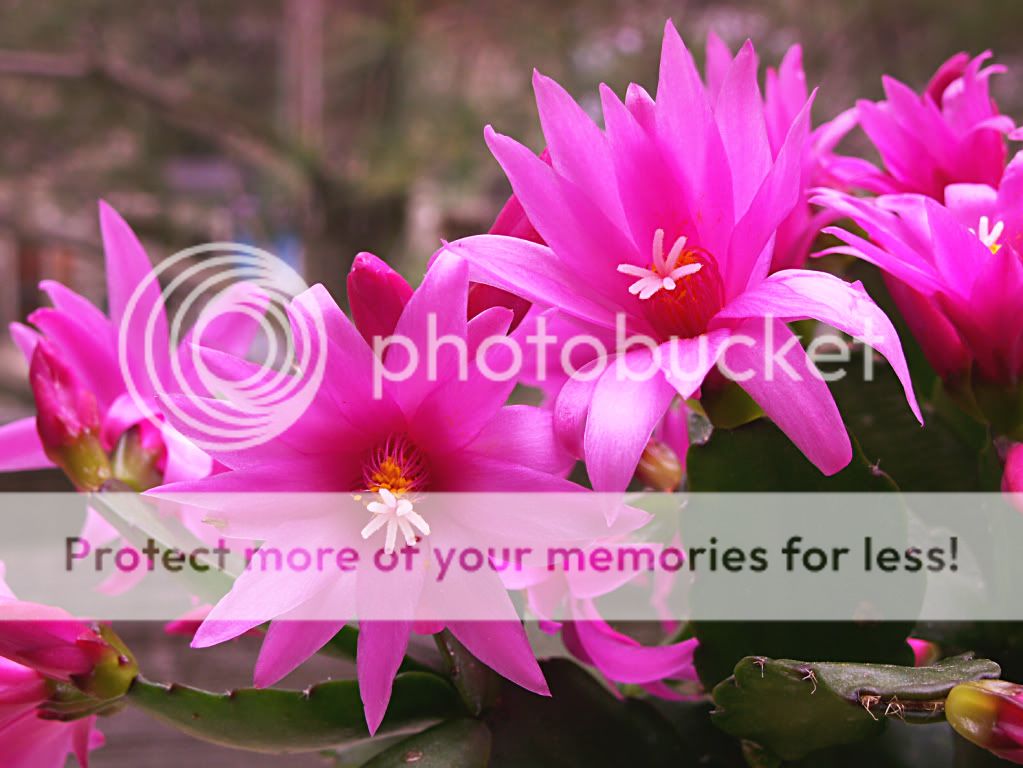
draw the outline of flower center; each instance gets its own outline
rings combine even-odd
[[[385,489],[398,496],[411,492],[424,491],[428,480],[428,468],[426,460],[419,448],[405,434],[393,434],[371,452],[363,466],[363,477],[364,489],[375,492]]]
[[[710,320],[723,306],[724,294],[723,283],[714,256],[699,247],[687,247],[687,237],[679,237],[665,256],[664,249],[664,231],[658,228],[653,238],[651,267],[644,268],[631,264],[620,264],[617,272],[638,278],[628,289],[642,301],[647,318],[657,331],[667,337],[689,338],[703,334]]]
[[[361,533],[365,540],[381,529],[385,529],[385,552],[389,554],[395,550],[397,534],[401,533],[406,545],[413,546],[417,540],[416,529],[424,536],[430,535],[430,526],[414,509],[417,494],[425,490],[428,483],[428,464],[420,449],[404,434],[390,435],[387,440],[371,452],[363,467],[363,488],[375,494],[374,499],[366,507],[373,516]]]
[[[990,220],[987,216],[981,216],[979,222],[979,229],[970,228],[970,231],[977,236],[986,247],[995,255],[1001,247],[999,240],[1004,230],[1004,221],[997,221],[992,228]]]

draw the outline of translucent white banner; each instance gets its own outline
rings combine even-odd
[[[500,620],[522,617],[558,621],[600,616],[608,620],[1022,620],[1023,519],[1012,498],[995,494],[659,494],[624,495],[574,494],[437,494],[406,498],[345,494],[206,494],[157,499],[126,494],[6,494],[0,497],[0,553],[11,589],[21,600],[62,607],[78,617],[115,620],[171,620],[215,606],[213,619],[260,622],[279,617],[308,620]]]

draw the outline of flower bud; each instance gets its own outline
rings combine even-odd
[[[679,459],[674,450],[662,441],[652,438],[648,443],[641,456],[636,473],[637,477],[645,485],[658,491],[669,492],[677,490],[683,480],[683,468]]]
[[[46,678],[68,680],[77,675],[88,675],[103,658],[109,646],[100,634],[62,609],[4,597],[0,602],[0,656],[37,671]]]
[[[513,330],[519,325],[532,305],[529,301],[502,289],[481,283],[471,282],[469,286],[468,297],[468,318],[472,319],[483,312],[494,307],[504,307],[513,311],[513,318],[508,331]]]
[[[44,339],[38,343],[31,360],[29,378],[37,409],[37,429],[47,457],[64,470],[75,486],[82,490],[97,490],[110,476],[109,462],[99,439],[99,417],[95,396],[83,386],[74,372],[59,356],[54,346]]]
[[[393,334],[399,318],[412,293],[412,289],[402,276],[382,260],[370,253],[361,252],[354,259],[347,281],[347,293],[354,322],[361,335],[371,346],[375,337],[387,337]]]
[[[96,660],[91,670],[87,674],[73,675],[71,680],[79,690],[103,702],[119,698],[126,693],[139,673],[138,664],[131,652],[109,626],[100,626],[98,632],[101,645],[93,649]]]
[[[113,476],[133,490],[140,493],[162,484],[166,465],[167,450],[158,429],[149,421],[143,421],[123,433],[114,449],[111,459]]]
[[[103,701],[122,697],[139,672],[134,657],[109,626],[92,626],[74,617],[61,608],[19,600],[10,592],[3,580],[3,569],[0,563],[0,657],[35,671],[44,678],[67,688],[69,684],[90,697]]]
[[[531,307],[531,302],[508,291],[481,283],[471,282],[469,286],[468,303],[468,315],[470,319],[492,307],[499,306],[512,310],[514,316],[509,330],[514,330],[521,322]],[[496,218],[488,234],[518,238],[543,245],[545,241],[534,228],[517,197],[513,194],[508,199]],[[545,151],[542,158],[549,163],[549,154]]]
[[[947,720],[960,736],[1006,760],[1023,765],[1023,686],[1000,680],[985,680],[963,683],[953,688],[946,701],[945,710]]]

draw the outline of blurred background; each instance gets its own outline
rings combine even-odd
[[[41,302],[36,283],[43,277],[62,281],[100,304],[104,298],[96,203],[101,197],[114,205],[142,237],[154,261],[189,246],[222,239],[250,243],[271,251],[298,268],[309,282],[323,282],[342,303],[346,268],[359,250],[375,251],[415,282],[441,239],[486,231],[510,190],[482,139],[487,122],[538,150],[543,146],[529,85],[533,67],[558,79],[596,116],[598,83],[606,82],[621,94],[631,80],[654,89],[663,23],[670,16],[699,57],[707,31],[713,28],[734,48],[751,36],[765,65],[776,64],[791,43],[802,42],[809,83],[822,86],[814,111],[817,122],[832,117],[859,97],[880,99],[883,72],[920,87],[948,55],[991,49],[1010,72],[994,79],[994,92],[1004,112],[1023,120],[1023,4],[1017,0],[733,0],[649,0],[480,0],[244,0],[0,0],[0,322],[20,320]],[[111,744],[96,756],[96,766],[179,764],[184,755],[215,760],[217,765],[312,764],[311,760],[257,762],[179,739],[170,732],[128,717],[110,722]],[[5,333],[0,345],[0,424],[32,412],[24,366]],[[189,654],[187,672],[216,672],[226,685],[246,683],[251,656]],[[173,644],[149,632],[160,672],[181,673],[183,642]],[[64,488],[55,474],[0,478],[3,489]]]

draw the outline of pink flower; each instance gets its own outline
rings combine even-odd
[[[869,235],[869,240],[837,227],[826,230],[847,244],[826,251],[853,255],[879,266],[886,274],[891,292],[931,364],[953,392],[970,390],[985,414],[1003,434],[1010,434],[1017,426],[1010,408],[992,407],[999,391],[1011,400],[1023,368],[1023,319],[1017,301],[1023,286],[1023,211],[1018,203],[1023,192],[1023,155],[1018,155],[1007,168],[998,190],[982,184],[954,184],[945,188],[945,205],[922,195],[884,195],[872,201],[824,190],[814,200],[855,221]]]
[[[798,119],[805,121],[809,135],[803,150],[799,200],[777,229],[771,266],[771,272],[804,266],[817,232],[834,217],[827,212],[813,212],[809,202],[809,191],[816,187],[845,187],[840,175],[848,159],[834,155],[834,148],[856,124],[856,110],[850,109],[810,132],[810,114],[802,110],[809,96],[802,60],[802,48],[798,44],[790,47],[777,68],[767,67],[763,111],[772,156],[777,159],[790,128]],[[712,99],[719,93],[732,63],[732,53],[720,38],[712,32],[708,34],[706,75],[707,87]]]
[[[559,633],[568,651],[582,662],[592,665],[613,683],[640,685],[653,695],[669,699],[685,698],[664,682],[668,680],[696,682],[698,678],[692,658],[699,641],[694,638],[675,643],[646,646],[609,625],[600,614],[595,603],[596,598],[612,593],[622,586],[623,574],[619,572],[585,573],[544,568],[515,575],[515,585],[526,590],[530,611],[540,619],[539,625],[542,630],[551,634]],[[611,542],[612,538],[603,538],[596,546],[602,546]],[[565,613],[566,621],[556,621],[552,617]],[[677,622],[671,622],[671,633],[677,628]],[[635,578],[633,574],[625,576],[626,581]]]
[[[596,490],[618,491],[627,485],[651,434],[675,396],[694,397],[709,370],[724,356],[731,370],[750,374],[740,384],[822,472],[835,473],[851,460],[851,445],[834,400],[785,322],[814,317],[856,337],[872,336],[903,382],[911,407],[920,418],[900,343],[892,324],[861,288],[824,273],[789,269],[769,276],[775,232],[800,199],[808,104],[794,121],[778,153],[772,151],[752,46],[745,45],[730,65],[715,99],[704,86],[689,53],[670,22],[666,27],[656,102],[637,86],[630,87],[624,104],[605,86],[601,91],[606,129],[602,132],[561,87],[538,73],[534,79],[540,117],[552,158],[550,167],[521,144],[487,129],[487,140],[533,225],[549,246],[493,235],[466,238],[446,247],[471,262],[472,277],[558,310],[606,333],[623,317],[629,332],[654,339],[656,347],[632,346],[601,375],[565,385],[555,407],[560,435],[567,445],[581,445]],[[657,364],[662,373],[636,381],[627,371],[645,371]],[[779,356],[799,375],[773,375]]]
[[[290,310],[292,324],[307,324],[318,313],[327,327],[326,376],[312,404],[287,431],[263,445],[237,452],[212,452],[229,470],[221,474],[156,489],[154,496],[187,500],[192,492],[218,493],[224,535],[248,536],[284,548],[297,542],[336,542],[390,550],[428,536],[430,541],[458,541],[464,535],[457,520],[420,515],[419,496],[428,492],[513,491],[582,491],[562,478],[572,461],[554,439],[551,414],[539,408],[504,405],[515,381],[494,381],[470,362],[465,378],[458,373],[458,355],[439,355],[435,372],[424,362],[402,381],[383,380],[383,390],[374,393],[373,371],[379,361],[365,339],[366,329],[354,326],[319,285],[294,300]],[[387,581],[359,571],[354,581],[326,571],[284,575],[250,568],[237,580],[231,592],[212,611],[193,641],[195,647],[213,646],[272,619],[255,671],[256,685],[272,685],[312,655],[345,624],[345,620],[325,621],[321,605],[348,606],[362,617],[379,605],[405,620],[361,620],[357,669],[368,725],[375,732],[387,708],[392,682],[413,631],[437,633],[446,623],[415,621],[421,602],[436,606],[455,599],[430,580],[411,578]],[[365,254],[355,269],[373,271],[374,279],[359,278],[358,318],[370,319],[375,334],[391,333],[409,339],[418,350],[427,350],[428,328],[435,323],[436,335],[465,341],[471,362],[483,340],[507,331],[513,312],[497,306],[467,321],[467,265],[442,253],[396,319],[391,310],[406,291],[375,258]],[[496,574],[489,582],[473,582],[469,598],[492,609],[500,621],[446,621],[447,627],[470,652],[501,674],[532,691],[547,694],[546,684],[505,590]],[[375,505],[357,516],[340,514],[334,505],[325,514],[300,521],[291,508],[256,516],[245,491],[361,492]],[[247,377],[260,372],[244,360],[210,351],[207,361],[226,377]],[[409,354],[402,346],[388,349],[381,364],[391,371],[403,371]],[[580,524],[589,536],[608,530],[602,513],[596,522]],[[488,515],[473,514],[474,523],[486,526]],[[568,517],[557,524],[569,532],[573,525]],[[493,359],[493,370],[503,370],[504,361]]]
[[[887,100],[876,102],[861,100],[856,105],[859,123],[877,149],[884,163],[883,171],[863,161],[849,160],[843,176],[848,183],[879,194],[913,191],[942,201],[946,185],[964,182],[998,186],[1004,169],[1007,151],[1004,136],[1014,130],[1013,121],[1000,113],[989,92],[989,76],[1006,70],[1001,66],[982,66],[992,53],[986,52],[972,59],[961,52],[948,60],[937,71],[923,94],[918,94],[906,85],[890,77],[882,78]]]
[[[653,695],[670,700],[683,700],[692,697],[677,692],[665,681],[699,682],[693,659],[699,640],[693,638],[666,645],[643,645],[633,638],[613,628],[597,614],[595,606],[590,601],[579,601],[574,609],[582,615],[577,619],[562,625],[561,635],[566,647],[576,658],[597,668],[607,679],[616,683],[639,685]]]
[[[0,742],[3,746],[3,764],[12,768],[57,768],[65,765],[68,755],[74,753],[83,768],[88,767],[88,752],[102,745],[102,735],[95,729],[95,715],[68,723],[41,718],[39,708],[52,697],[51,685],[48,680],[69,680],[73,676],[88,675],[109,649],[105,642],[87,626],[58,609],[17,601],[5,583],[3,564],[0,562]]]
[[[103,745],[103,735],[95,729],[96,717],[92,716],[71,722],[62,722],[40,718],[39,708],[50,697],[50,689],[45,679],[33,669],[0,658],[0,743],[3,747],[3,763],[6,768],[64,768],[69,755],[74,754],[82,768],[88,768],[90,751]]]
[[[49,364],[76,379],[75,396],[81,404],[87,398],[94,399],[99,419],[99,435],[104,449],[110,451],[127,431],[137,426],[141,446],[151,454],[168,481],[207,474],[211,469],[211,460],[158,418],[151,419],[130,396],[126,382],[129,371],[144,397],[151,397],[157,388],[146,368],[146,354],[151,352],[158,379],[169,377],[171,355],[166,317],[162,307],[158,283],[150,281],[151,263],[138,240],[125,221],[107,203],[100,202],[100,222],[105,252],[109,317],[84,298],[59,283],[47,280],[39,284],[54,306],[34,311],[27,320],[35,329],[16,323],[11,325],[11,335],[29,364],[40,338],[46,338]],[[36,431],[36,418],[27,418],[0,428],[0,471],[18,471],[52,466]],[[253,321],[238,314],[227,314],[209,326],[204,342],[235,351],[246,350],[257,328]],[[128,354],[124,371],[118,356],[118,337],[129,303],[137,288],[147,281],[126,334]],[[147,344],[146,321],[150,309],[155,311],[153,344]],[[43,408],[41,427],[47,429],[53,402]],[[177,354],[184,356],[193,339],[186,338]],[[154,400],[150,409],[153,414],[160,413]]]
[[[107,653],[109,646],[93,629],[61,609],[17,600],[4,581],[4,567],[0,562],[0,656],[33,669],[49,678],[67,681],[73,676],[88,675]]]

